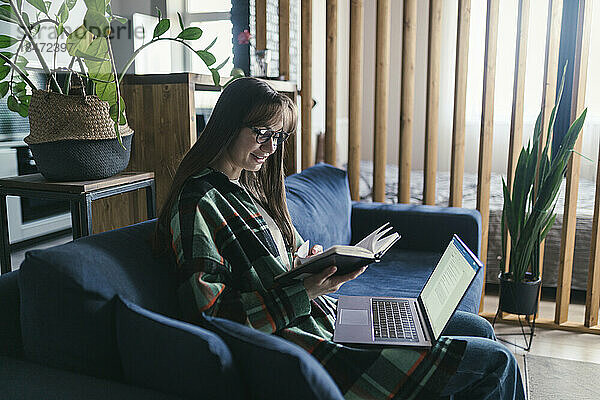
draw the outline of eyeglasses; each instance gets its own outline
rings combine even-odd
[[[268,142],[272,137],[277,147],[278,146],[285,142],[289,138],[290,134],[282,130],[277,132],[267,128],[262,128],[253,127],[249,128],[256,134],[256,139],[257,143],[262,144]]]

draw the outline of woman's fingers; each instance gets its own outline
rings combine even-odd
[[[341,285],[346,282],[354,279],[360,275],[365,271],[367,267],[366,266],[350,273],[330,278],[332,282],[336,287]]]
[[[335,266],[330,266],[315,276],[319,277],[319,283],[323,283],[324,282],[332,276],[337,271],[337,267]]]
[[[323,248],[322,246],[317,244],[312,247],[309,253],[310,256],[312,256],[323,252]]]

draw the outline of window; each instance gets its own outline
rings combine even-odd
[[[217,60],[215,66],[219,64],[229,57],[228,61],[220,71],[222,76],[228,76],[233,68],[233,26],[231,22],[231,10],[232,4],[231,0],[214,0],[208,1],[186,0],[183,14],[184,24],[201,28],[203,31],[203,35],[198,41],[197,47],[202,49],[209,45],[216,36],[217,40],[210,50],[215,56]],[[184,65],[190,72],[205,74],[209,73],[208,69],[198,57],[187,51],[184,54]]]

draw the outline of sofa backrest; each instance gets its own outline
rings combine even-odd
[[[22,357],[22,345],[20,321],[20,301],[18,281],[18,271],[13,271],[0,276],[0,356]]]
[[[310,239],[311,245],[320,244],[325,249],[333,245],[350,243],[351,237],[350,219],[351,213],[351,202],[349,186],[346,171],[339,169],[327,164],[321,163],[286,178],[286,191],[287,203],[294,225],[304,240]]]
[[[25,358],[46,365],[102,377],[119,379],[122,375],[114,331],[114,311],[110,300],[118,294],[143,307],[168,316],[178,316],[178,307],[175,293],[176,279],[166,267],[167,260],[153,258],[149,241],[156,222],[151,221],[87,237],[56,247],[28,252],[19,272],[19,284],[21,292],[21,325]]]

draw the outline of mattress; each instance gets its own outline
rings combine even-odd
[[[595,193],[595,182],[585,179],[580,179],[578,193],[578,198],[576,216],[576,228],[572,283],[572,289],[586,290],[590,256],[590,248],[592,229]],[[486,259],[486,282],[493,283],[498,283],[502,251],[501,232],[501,220],[503,199],[502,192],[502,175],[493,173],[491,177],[490,190],[490,212],[488,242],[488,249]],[[556,207],[557,218],[546,239],[544,255],[543,280],[543,285],[549,287],[557,287],[558,274],[566,179],[564,179],[559,194]],[[371,162],[362,161],[360,169],[360,184],[359,191],[361,200],[368,201],[372,200],[372,182],[373,170]],[[475,209],[477,196],[477,174],[465,173],[463,183],[463,202],[462,207]],[[438,172],[436,179],[436,205],[448,206],[449,196],[450,172]],[[386,201],[390,203],[397,203],[398,179],[398,167],[394,165],[387,165],[386,170]],[[423,196],[423,170],[416,170],[411,172],[411,179],[410,202],[414,204],[422,204]]]

